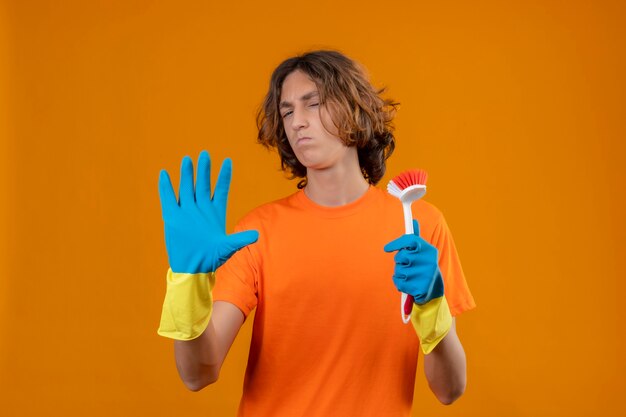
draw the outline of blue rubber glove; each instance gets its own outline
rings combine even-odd
[[[198,162],[197,185],[194,191],[194,176],[192,160],[187,156],[183,158],[181,166],[181,178],[179,190],[179,201],[177,201],[168,173],[164,170],[160,171],[159,188],[163,219],[165,223],[165,240],[171,270],[176,273],[187,273],[192,274],[213,272],[237,251],[249,244],[256,242],[258,238],[258,232],[253,230],[227,235],[225,231],[226,207],[231,178],[232,164],[230,159],[224,160],[216,183],[215,192],[212,199],[210,175],[211,164],[209,154],[205,151],[201,151]]]
[[[444,295],[444,286],[442,276],[438,266],[438,250],[419,236],[419,223],[414,218],[414,235],[406,234],[388,243],[384,248],[385,252],[398,251],[394,257],[395,267],[393,278],[394,283],[398,290],[414,297],[415,303],[419,305],[425,304],[434,299]]]

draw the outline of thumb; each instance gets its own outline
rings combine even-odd
[[[161,170],[159,177],[159,195],[161,204],[162,212],[162,216],[164,220],[169,219],[175,210],[179,208],[177,199],[172,187],[171,180],[166,170]]]
[[[248,230],[245,231],[228,235],[227,239],[230,246],[236,251],[237,251],[246,246],[257,241],[259,236],[258,230]]]
[[[419,248],[419,243],[417,237],[414,235],[406,234],[390,242],[384,246],[384,252],[391,252],[403,249],[415,250],[415,249]]]

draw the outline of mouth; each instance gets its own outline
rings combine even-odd
[[[296,144],[297,143],[305,142],[311,140],[311,138],[309,137],[304,136],[302,137],[297,138]]]

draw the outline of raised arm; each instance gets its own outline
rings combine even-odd
[[[246,231],[229,235],[225,233],[226,206],[231,178],[231,160],[225,160],[219,174],[214,194],[211,198],[210,161],[207,151],[199,154],[197,184],[194,188],[193,167],[190,157],[183,158],[178,202],[174,193],[169,176],[166,171],[161,171],[159,185],[162,213],[165,226],[165,238],[170,268],[167,274],[167,289],[158,333],[162,336],[174,339],[177,369],[185,385],[190,389],[196,391],[217,380],[222,363],[244,319],[243,313],[234,305],[224,302],[217,302],[213,306],[212,291],[215,281],[215,271],[237,251],[258,239],[258,231]]]

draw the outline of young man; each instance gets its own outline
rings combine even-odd
[[[430,388],[441,402],[449,405],[464,392],[466,377],[465,355],[451,318],[475,306],[466,284],[450,232],[440,211],[422,199],[414,204],[415,234],[405,236],[400,201],[374,186],[384,174],[385,162],[395,147],[391,124],[396,103],[381,99],[355,63],[336,51],[316,51],[286,60],[273,73],[268,94],[258,118],[260,143],[279,150],[283,168],[302,179],[295,194],[255,209],[240,221],[234,235],[225,234],[225,211],[230,179],[230,160],[224,162],[211,199],[209,156],[201,152],[198,164],[197,184],[194,188],[192,162],[187,156],[183,161],[178,202],[166,171],[161,171],[160,190],[169,262],[168,284],[159,333],[174,340],[177,369],[187,387],[196,391],[216,381],[225,357],[246,317],[256,308],[252,340],[239,416],[410,416],[419,347],[424,351],[425,372]],[[399,290],[415,297],[411,326],[402,323],[399,306]]]

